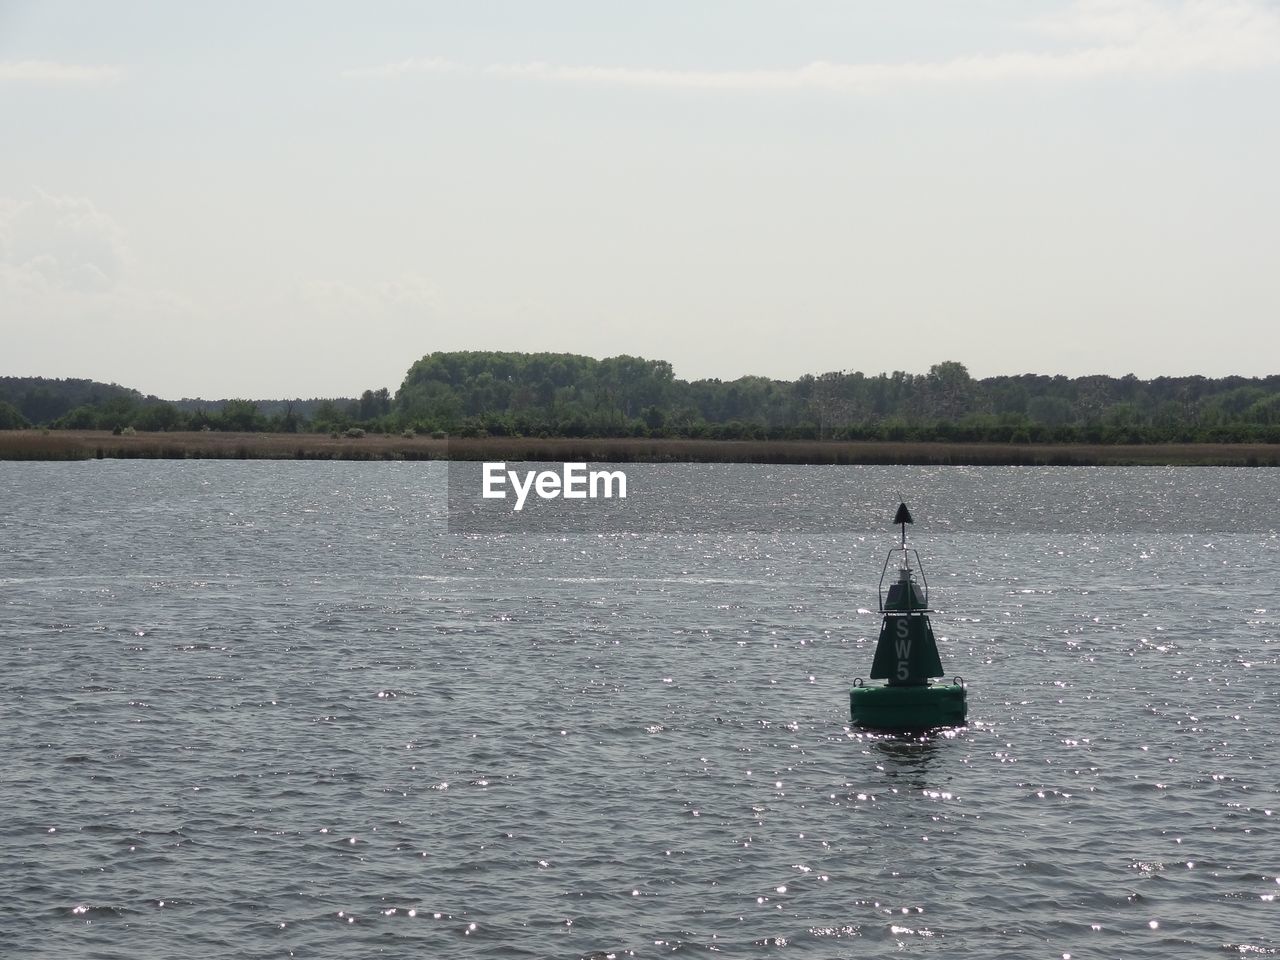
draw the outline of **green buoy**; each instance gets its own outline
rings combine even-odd
[[[891,549],[883,566],[879,594],[882,624],[869,678],[887,680],[887,685],[872,687],[857,681],[850,694],[851,721],[862,728],[890,731],[914,731],[965,725],[967,713],[966,689],[958,677],[953,684],[932,684],[931,679],[944,675],[929,617],[927,581],[917,551],[906,546],[906,525],[914,522],[906,503],[900,503],[893,522],[902,526],[901,546]],[[896,576],[886,594],[884,587],[893,559],[897,559]]]

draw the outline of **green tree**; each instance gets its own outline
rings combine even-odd
[[[164,431],[180,429],[183,417],[172,404],[164,402],[145,405],[133,419],[132,424],[136,429],[146,431]]]
[[[30,425],[26,419],[16,407],[6,401],[0,401],[0,429],[7,430],[24,429]]]
[[[381,388],[376,391],[366,389],[360,397],[359,404],[358,419],[365,421],[372,420],[387,415],[391,409],[391,403],[388,388]]]
[[[264,418],[259,414],[256,402],[244,399],[232,399],[225,402],[222,408],[221,415],[224,429],[231,431],[249,432],[264,429]]]
[[[976,385],[964,364],[954,361],[945,361],[931,367],[922,384],[924,396],[923,412],[925,416],[954,420],[974,411],[977,393]]]
[[[1063,425],[1071,421],[1072,417],[1072,408],[1070,403],[1061,397],[1049,396],[1037,396],[1030,399],[1026,405],[1026,413],[1031,420],[1048,426],[1055,427]]]
[[[334,401],[325,399],[319,404],[314,412],[312,419],[312,426],[316,431],[327,433],[345,431],[351,424],[351,419]]]

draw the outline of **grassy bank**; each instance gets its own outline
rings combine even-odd
[[[112,434],[104,431],[0,431],[0,460],[173,459],[475,460],[633,462],[734,462],[799,464],[1036,465],[1191,465],[1280,466],[1280,444],[1060,445],[906,442],[730,441],[650,439],[539,439],[527,438],[439,439],[377,435],[355,438],[310,434],[229,433],[217,432]]]

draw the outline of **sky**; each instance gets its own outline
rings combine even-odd
[[[1280,3],[1275,0],[882,0],[471,0],[170,3],[0,0],[0,376],[86,377],[173,398],[351,396],[400,383],[413,360],[437,350],[551,351],[670,360],[679,378],[794,377],[833,370],[923,373],[940,361],[961,361],[976,378],[1001,374],[1261,376],[1280,372]]]

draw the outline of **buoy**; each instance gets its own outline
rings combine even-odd
[[[850,694],[851,722],[867,729],[894,731],[914,731],[965,725],[967,713],[966,687],[959,677],[949,684],[933,684],[931,679],[945,676],[929,617],[929,597],[927,581],[918,552],[906,545],[906,526],[914,522],[905,502],[899,504],[893,523],[901,525],[901,544],[888,552],[882,571],[879,593],[882,624],[869,678],[887,680],[884,686],[868,686],[857,680]],[[896,558],[896,575],[885,592],[885,583]]]

